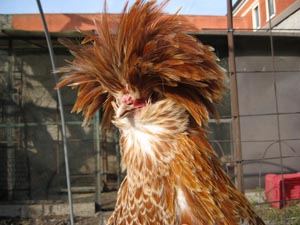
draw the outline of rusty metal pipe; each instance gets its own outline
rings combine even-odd
[[[227,29],[228,52],[229,70],[231,85],[231,98],[232,116],[233,122],[232,127],[233,125],[234,156],[237,163],[236,167],[237,183],[236,182],[237,187],[240,191],[244,191],[243,186],[243,176],[242,153],[241,146],[240,123],[239,107],[238,98],[238,91],[236,71],[235,57],[234,44],[233,24],[232,7],[232,0],[227,0],[227,25],[228,31]]]

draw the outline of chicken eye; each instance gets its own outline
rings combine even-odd
[[[162,99],[163,99],[163,95],[159,92],[155,92],[157,91],[150,93],[149,95],[148,102],[153,103],[154,103]]]

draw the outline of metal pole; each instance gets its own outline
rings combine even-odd
[[[101,167],[101,154],[100,133],[99,125],[102,115],[101,110],[99,111],[99,109],[95,115],[94,126],[95,135],[94,138],[96,141],[96,211],[99,211],[101,208]]]
[[[278,99],[277,86],[277,77],[275,73],[276,70],[275,65],[275,57],[274,46],[273,33],[272,29],[273,29],[272,25],[271,10],[270,8],[271,6],[268,1],[268,13],[269,29],[270,47],[271,51],[272,63],[272,70],[273,82],[275,98],[275,102],[277,126],[277,130],[279,147],[279,151],[281,170],[281,181],[282,179],[281,185],[282,199],[280,199],[280,201],[284,207],[286,203],[285,200],[286,195],[285,193],[285,189],[284,172],[283,163],[282,146],[280,122],[279,113]],[[286,214],[282,215],[285,216],[285,215]]]
[[[7,173],[7,196],[8,200],[13,200],[13,196],[16,188],[16,173],[15,169],[16,163],[16,155],[14,143],[14,130],[15,128],[9,126],[5,128],[6,132],[7,150],[6,158],[7,162],[7,167],[6,165]],[[9,44],[9,61],[7,73],[7,90],[9,94],[9,97],[13,99],[13,85],[12,81],[13,77],[13,68],[14,62],[13,49],[12,42],[10,39]],[[14,118],[12,118],[14,110],[12,103],[10,103],[6,108],[7,119],[6,123],[10,124],[11,126],[14,122]]]
[[[232,110],[233,126],[234,148],[235,155],[235,159],[237,163],[236,169],[237,179],[237,188],[241,191],[243,191],[243,176],[242,155],[241,146],[240,123],[239,109],[238,98],[238,91],[236,71],[235,57],[234,44],[233,26],[232,7],[232,0],[227,0],[227,16],[228,30],[227,34],[228,46],[229,68],[229,71],[231,83],[231,100]]]
[[[65,121],[64,117],[63,106],[60,91],[61,90],[57,89],[57,93],[60,111],[61,120],[62,132],[63,143],[64,153],[65,163],[66,175],[68,194],[69,207],[70,215],[70,219],[71,225],[74,225],[74,217],[72,199],[71,186],[70,179],[70,175],[68,157],[67,143],[66,134]],[[57,85],[58,81],[55,71],[56,73],[56,68],[54,58],[54,53],[53,49],[52,44],[48,30],[42,7],[40,0],[36,0],[39,10],[43,25],[46,38],[49,51],[52,68],[52,69],[54,73],[55,82]]]
[[[117,129],[115,142],[116,144],[116,148],[117,164],[117,179],[118,189],[120,186],[122,181],[121,174],[121,161],[120,144],[120,135],[118,130]]]

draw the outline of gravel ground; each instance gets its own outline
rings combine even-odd
[[[67,216],[43,216],[45,217],[33,218],[24,219],[20,218],[0,218],[0,225],[70,225],[70,218]],[[101,213],[96,213],[95,216],[91,217],[75,217],[74,221],[76,225],[105,225],[107,219],[111,213],[112,212],[99,212]]]

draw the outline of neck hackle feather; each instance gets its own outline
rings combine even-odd
[[[96,30],[93,34],[89,33],[79,46],[69,41],[63,41],[74,56],[74,60],[60,71],[66,74],[57,86],[57,88],[67,85],[78,89],[77,99],[72,111],[83,113],[85,123],[89,122],[97,110],[103,108],[102,126],[108,126],[111,122],[120,129],[121,136],[120,140],[122,159],[122,168],[128,172],[120,188],[115,209],[107,224],[119,225],[128,224],[144,225],[148,224],[193,225],[233,225],[242,222],[250,224],[264,224],[254,212],[249,202],[234,186],[222,169],[216,156],[206,137],[205,127],[210,114],[216,116],[215,103],[220,102],[224,87],[225,76],[223,69],[216,63],[218,59],[211,48],[204,45],[186,32],[195,29],[180,16],[163,14],[162,10],[168,1],[158,4],[154,1],[137,0],[130,8],[126,5],[118,21],[113,21],[111,16],[105,11],[95,23]]]

